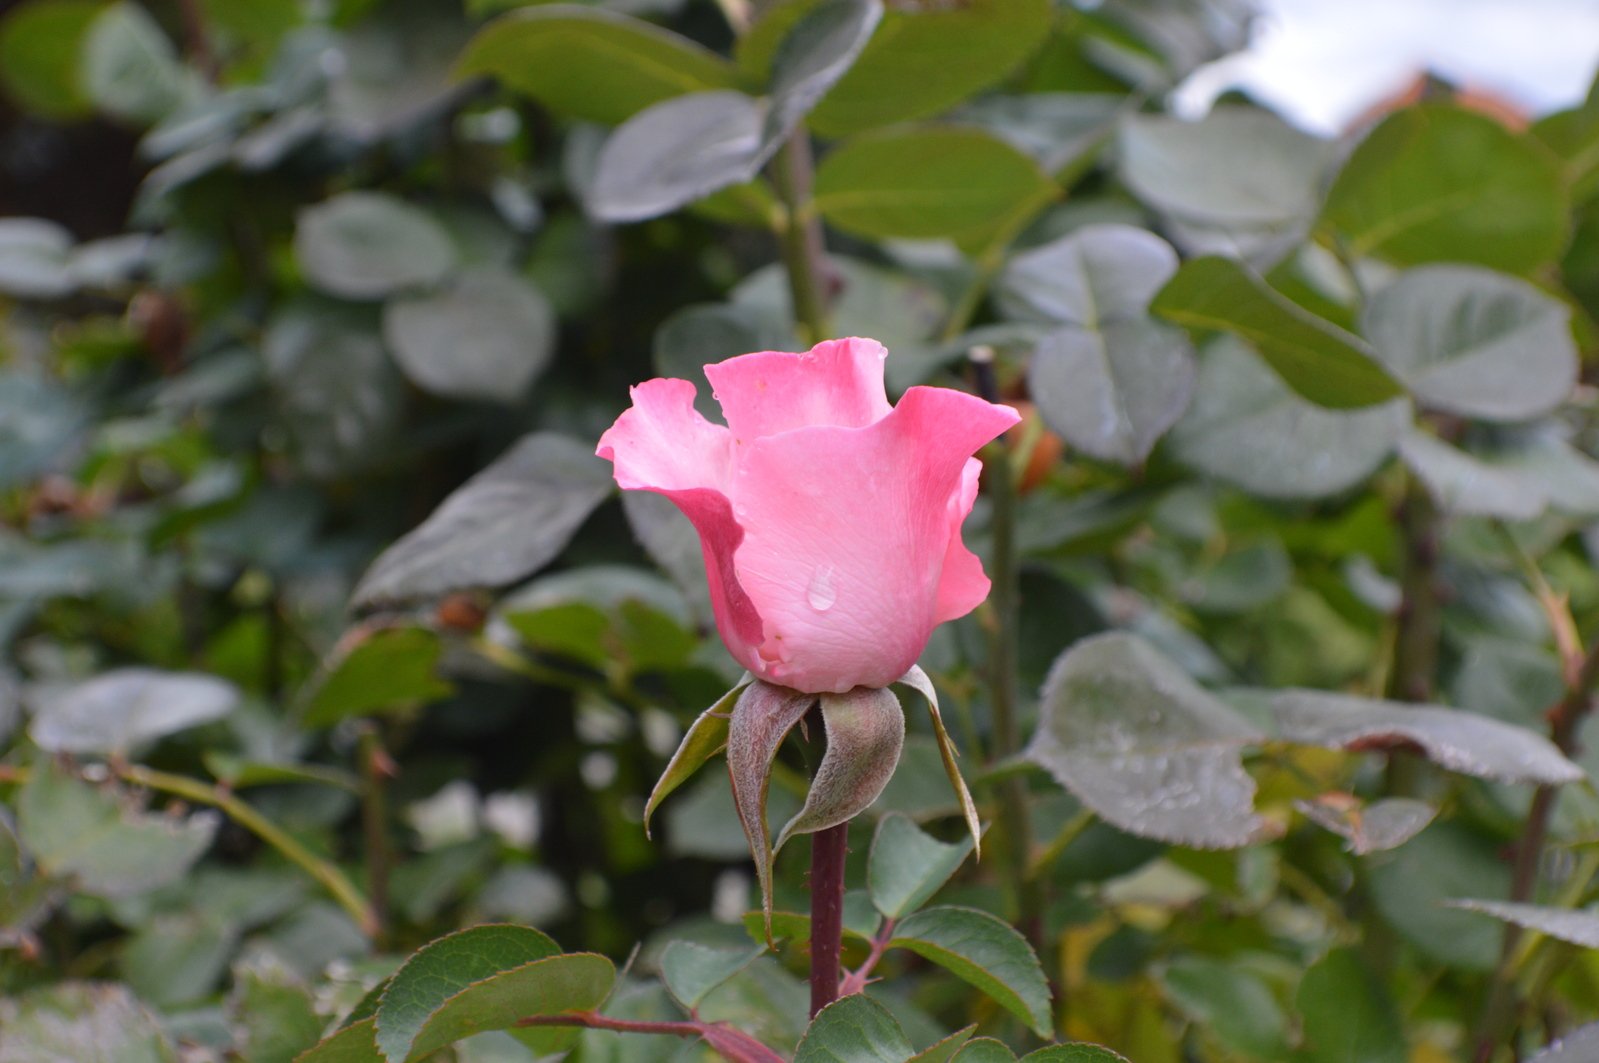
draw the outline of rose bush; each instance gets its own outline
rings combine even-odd
[[[948,388],[913,387],[891,408],[884,389],[885,347],[871,339],[849,338],[820,343],[805,353],[757,352],[704,367],[728,425],[712,424],[693,407],[696,388],[689,380],[655,378],[632,389],[633,404],[601,438],[597,453],[612,461],[621,488],[657,492],[671,499],[698,529],[718,628],[731,654],[753,674],[778,685],[815,693],[888,686],[913,666],[936,625],[967,614],[987,597],[990,584],[979,559],[962,543],[961,527],[977,496],[980,466],[973,453],[1020,420],[1015,410]]]

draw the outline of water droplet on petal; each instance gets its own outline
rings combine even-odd
[[[812,608],[819,612],[825,612],[833,606],[837,597],[834,568],[825,564],[814,571],[806,593],[807,601]]]

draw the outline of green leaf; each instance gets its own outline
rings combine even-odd
[[[766,112],[759,101],[734,90],[717,90],[677,97],[654,104],[630,118],[605,141],[596,163],[593,181],[584,195],[585,208],[595,219],[615,223],[641,220],[666,214],[720,189],[752,180],[764,162],[762,132]]]
[[[772,940],[777,941],[809,941],[811,920],[809,915],[795,912],[775,911],[771,913]],[[751,939],[764,944],[767,940],[764,913],[752,911],[745,914],[742,921],[745,930]],[[870,945],[870,936],[851,928],[847,910],[843,933],[845,942],[865,947]],[[848,895],[846,895],[846,909],[848,906]]]
[[[1549,906],[1503,901],[1468,899],[1458,899],[1447,902],[1451,908],[1484,914],[1517,926],[1588,949],[1599,949],[1599,914],[1589,909],[1577,910]]]
[[[1531,478],[1481,460],[1417,428],[1412,428],[1399,442],[1399,457],[1423,484],[1440,509],[1457,515],[1491,517],[1509,520],[1530,520],[1543,513],[1550,500]]]
[[[1366,409],[1347,411],[1325,409],[1299,398],[1241,342],[1225,338],[1212,342],[1202,353],[1195,394],[1189,409],[1170,434],[1169,444],[1176,457],[1187,465],[1236,484],[1253,493],[1270,498],[1319,498],[1345,491],[1365,479],[1386,461],[1411,422],[1409,405],[1401,400]]]
[[[623,566],[593,565],[573,568],[538,578],[500,600],[495,616],[511,628],[527,646],[540,652],[565,657],[617,676],[652,670],[672,670],[686,667],[699,642],[689,615],[676,589],[652,573]]]
[[[353,716],[372,715],[404,711],[445,697],[454,689],[435,673],[443,646],[437,633],[421,628],[399,627],[376,630],[341,643],[307,693],[302,723],[308,727],[326,727]]]
[[[763,943],[752,948],[736,949],[717,948],[679,939],[668,944],[660,958],[661,976],[674,998],[693,1012],[710,992],[737,975],[767,951]]]
[[[1036,956],[1027,941],[1005,922],[986,912],[962,907],[937,907],[914,912],[896,925],[889,947],[906,949],[934,962],[985,993],[1043,1038],[1049,1037],[1053,1027],[1050,990]]]
[[[79,77],[79,59],[84,40],[98,13],[106,6],[105,0],[30,0],[11,9],[0,21],[0,83],[11,98],[23,108],[49,120],[60,122],[86,116],[93,108]]]
[[[802,808],[782,829],[773,847],[774,854],[795,834],[819,832],[848,822],[878,799],[897,767],[904,742],[906,718],[892,690],[858,687],[843,694],[821,693],[819,699],[827,746]]]
[[[239,944],[237,929],[207,914],[184,912],[162,914],[144,923],[125,941],[120,958],[123,976],[133,990],[147,1003],[167,1010],[196,1001],[214,992]],[[320,1021],[305,1044],[313,1043],[321,1033]]]
[[[1077,642],[1057,660],[1043,688],[1039,723],[1026,754],[1103,819],[1130,833],[1199,848],[1230,848],[1248,844],[1267,834],[1268,824],[1253,812],[1254,783],[1241,763],[1241,748],[1265,737],[1224,703],[1197,685],[1182,669],[1137,635],[1114,631]]]
[[[1053,18],[1048,0],[973,0],[958,6],[888,7],[880,25],[855,64],[822,100],[810,119],[814,129],[826,137],[835,137],[939,113],[997,82],[1024,60],[1046,38]],[[758,77],[764,72],[788,28],[815,5],[813,0],[773,5],[738,46],[739,64]]]
[[[1557,257],[1564,243],[1568,222],[1567,198],[1557,169],[1547,154],[1489,117],[1442,103],[1399,109],[1375,128],[1352,153],[1329,192],[1318,227],[1324,237],[1342,243],[1352,257],[1376,256],[1402,266],[1435,261],[1475,263],[1522,274]]]
[[[801,693],[756,680],[743,690],[733,708],[728,734],[727,758],[735,805],[755,865],[767,922],[767,939],[771,941],[772,881],[774,853],[768,837],[766,805],[773,762],[782,741],[817,701],[817,695]]]
[[[1288,1019],[1268,985],[1261,978],[1240,966],[1205,957],[1189,956],[1176,959],[1159,971],[1158,977],[1169,999],[1190,1021],[1229,1048],[1250,1057],[1268,1060],[1289,1058]]]
[[[868,868],[868,883],[873,903],[885,917],[898,919],[918,909],[929,900],[958,869],[973,849],[971,839],[959,844],[943,843],[921,831],[909,817],[896,813],[880,819],[870,850]]]
[[[100,982],[64,981],[14,996],[0,997],[0,1061],[7,1063],[45,1063],[49,1061],[70,1061],[74,1063],[177,1063],[178,1054],[157,1020],[121,985]]]
[[[1126,1058],[1111,1050],[1102,1046],[1083,1043],[1070,1043],[1050,1046],[1035,1051],[1022,1058],[1021,1063],[1128,1063]]]
[[[851,67],[880,23],[884,12],[882,0],[821,0],[813,5],[784,37],[776,56],[770,80],[771,104],[763,133],[764,141],[775,149]]]
[[[1561,430],[1552,424],[1544,423],[1515,434],[1488,455],[1492,465],[1518,478],[1546,497],[1550,508],[1559,513],[1590,519],[1599,515],[1599,463],[1575,448],[1562,437]]]
[[[1599,1023],[1593,1023],[1576,1029],[1528,1059],[1528,1063],[1585,1063],[1599,1054]]]
[[[219,719],[233,711],[241,696],[233,684],[213,676],[197,673],[167,672],[149,668],[131,667],[112,670],[92,679],[63,686],[38,686],[28,699],[33,717],[29,729],[30,738],[45,751],[83,754],[127,754],[169,735]]]
[[[130,804],[125,795],[85,783],[41,759],[20,793],[17,805],[19,836],[42,870],[53,876],[71,878],[80,891],[107,898],[131,897],[181,879],[210,845],[220,822],[216,813],[207,811],[180,818],[142,812]]]
[[[1296,801],[1294,806],[1316,824],[1345,838],[1349,852],[1360,855],[1397,848],[1424,830],[1435,818],[1438,810],[1424,802],[1409,798],[1385,798],[1364,806],[1347,794],[1326,794],[1317,799]]]
[[[611,481],[606,464],[592,454],[591,447],[564,436],[535,432],[520,439],[506,453],[451,494],[428,519],[383,552],[362,577],[351,598],[357,608],[421,600],[468,588],[501,586],[523,578],[551,561],[561,552],[593,510],[611,493]]]
[[[976,1028],[975,1026],[969,1026],[964,1029],[941,1039],[937,1042],[913,1056],[907,1063],[949,1063],[962,1048],[967,1044]]]
[[[1085,225],[1060,238],[1013,256],[998,280],[995,295],[1007,318],[1049,325],[1066,324],[1092,330],[1114,323],[1144,320],[1151,301],[1178,269],[1178,256],[1168,243],[1148,230],[1129,225],[1109,223]]]
[[[119,119],[142,124],[153,124],[179,108],[193,92],[193,85],[178,58],[176,48],[152,16],[144,8],[127,0],[119,0],[98,13],[83,38],[81,74],[84,91],[98,109]]]
[[[368,1016],[344,1027],[325,1038],[317,1045],[296,1057],[295,1063],[385,1063],[385,1057],[378,1051],[375,1041],[375,1018]]]
[[[1340,950],[1331,952],[1304,973],[1297,996],[1297,1009],[1303,1022],[1303,1057],[1307,1063],[1405,1063],[1409,1059],[1403,1025],[1384,987],[1368,974],[1354,950]]]
[[[914,1051],[899,1024],[882,1005],[862,994],[855,994],[836,1001],[817,1014],[799,1045],[793,1063],[907,1063]]]
[[[1501,857],[1497,841],[1476,833],[1458,821],[1436,822],[1400,848],[1366,857],[1367,886],[1375,906],[1389,925],[1432,959],[1460,970],[1489,971],[1497,963],[1502,942],[1502,927],[1475,914],[1446,906],[1461,897],[1500,900],[1510,894],[1511,868]]]
[[[966,103],[954,114],[954,119],[982,126],[1034,158],[1044,170],[1068,187],[1090,166],[1111,136],[1118,115],[1130,101],[1117,94],[1081,92],[1041,92],[1015,96],[987,95]]]
[[[1287,741],[1330,748],[1370,750],[1400,748],[1419,752],[1448,770],[1500,781],[1552,785],[1581,781],[1586,774],[1543,735],[1487,716],[1442,706],[1420,705],[1311,690],[1287,689],[1271,691],[1268,701],[1278,736]]]
[[[684,736],[679,746],[652,790],[643,813],[643,823],[648,837],[651,816],[662,801],[696,773],[707,761],[726,750],[732,709],[747,684],[747,680],[737,684],[697,717]]]
[[[1364,342],[1300,308],[1238,262],[1217,256],[1208,256],[1186,262],[1152,301],[1150,311],[1185,327],[1226,332],[1250,341],[1286,384],[1311,403],[1335,409],[1366,407],[1403,395],[1403,389],[1374,358]]]
[[[1570,308],[1525,281],[1472,266],[1437,265],[1408,270],[1373,296],[1363,316],[1363,329],[1377,356],[1407,387],[1421,406],[1447,413],[1493,421],[1526,421],[1554,409],[1568,398],[1577,381],[1578,355],[1571,329]]]
[[[922,695],[928,707],[940,758],[951,786],[957,797],[975,851],[980,857],[982,827],[975,804],[957,765],[958,752],[942,720],[936,690],[931,680],[919,665],[913,665],[906,675],[897,680],[899,684],[908,686]]]
[[[300,267],[314,287],[346,299],[378,299],[398,291],[438,284],[457,265],[457,251],[447,231],[430,214],[390,194],[371,191],[349,191],[301,210],[296,220],[294,251]]]
[[[0,219],[0,292],[26,299],[55,299],[69,294],[77,287],[70,273],[70,261],[73,241],[71,233],[54,222],[40,218],[12,217]]]
[[[389,300],[383,311],[383,337],[403,372],[421,389],[448,398],[516,405],[524,400],[532,383],[543,373],[553,357],[556,337],[555,314],[548,301],[536,287],[516,274],[494,267],[476,267],[457,274],[439,291]]]
[[[512,12],[482,28],[463,51],[457,67],[458,76],[491,75],[558,112],[588,121],[614,125],[654,104],[682,94],[733,87],[737,80],[734,68],[719,56],[683,37],[634,18],[598,8],[571,4],[550,4]]]
[[[874,238],[952,238],[975,247],[1030,217],[1059,194],[1055,185],[1031,158],[992,135],[974,128],[931,127],[885,131],[853,140],[827,154],[818,167],[814,187],[815,207],[829,223],[847,232]]]
[[[470,1034],[513,1027],[521,1017],[595,1008],[608,996],[615,972],[607,959],[588,953],[557,955],[558,947],[546,936],[530,928],[496,925],[472,928],[438,939],[415,954],[397,971],[383,995],[376,1016],[376,1042],[388,1063],[419,1059]],[[541,1031],[529,1038],[553,1052],[576,1039],[576,1029]]]
[[[315,1046],[325,1025],[324,1019],[317,1013],[310,989],[285,969],[258,963],[236,972],[234,989],[229,999],[229,1008],[237,1034],[237,1049],[241,1058],[254,1063],[288,1063]]]
[[[1013,1052],[1001,1042],[990,1038],[979,1038],[966,1044],[954,1057],[953,1063],[1015,1063],[1016,1058]]]

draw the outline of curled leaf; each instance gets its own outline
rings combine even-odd
[[[774,846],[774,854],[795,834],[818,832],[846,822],[876,801],[896,769],[904,743],[905,719],[897,697],[888,689],[857,688],[842,694],[821,694],[820,705],[827,741],[826,750],[802,809],[784,826]]]
[[[646,836],[650,837],[650,819],[658,805],[692,776],[711,758],[727,748],[731,709],[751,679],[747,672],[745,677],[692,723],[651,793],[644,810],[643,821]]]
[[[761,890],[768,944],[771,940],[772,882],[774,854],[770,844],[765,808],[773,760],[783,740],[816,702],[818,697],[756,680],[743,690],[734,706],[727,735],[727,758],[735,805],[754,860]]]
[[[973,842],[974,856],[980,859],[981,826],[975,803],[956,763],[958,753],[942,720],[935,689],[931,680],[919,666],[914,666],[896,682],[916,690],[926,699],[935,735],[946,772],[958,799]]]

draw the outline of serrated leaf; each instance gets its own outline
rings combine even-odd
[[[793,1063],[907,1063],[914,1051],[899,1024],[882,1005],[862,994],[855,994],[833,1002],[816,1015],[796,1051]]]
[[[331,294],[350,299],[376,299],[401,290],[438,283],[457,263],[457,253],[448,233],[430,214],[390,194],[368,191],[350,191],[301,210],[296,221],[294,244],[296,260],[312,284]]]
[[[310,686],[305,698],[304,726],[325,728],[350,717],[404,711],[449,695],[454,689],[435,673],[443,647],[438,634],[423,628],[396,627],[376,630],[345,641]]]
[[[1445,104],[1424,104],[1397,110],[1368,134],[1350,155],[1328,193],[1318,229],[1343,243],[1353,257],[1373,255],[1403,266],[1432,260],[1476,263],[1517,273],[1528,272],[1558,255],[1567,232],[1567,199],[1552,157],[1488,116]]]
[[[897,924],[888,947],[905,949],[938,964],[987,994],[1041,1037],[1048,1038],[1053,1028],[1049,987],[1033,949],[1017,931],[993,915],[974,909],[955,907],[937,907],[913,913]]]
[[[1376,293],[1363,313],[1363,330],[1378,359],[1409,388],[1420,406],[1462,416],[1495,421],[1524,421],[1553,410],[1568,398],[1577,381],[1578,353],[1571,329],[1571,311],[1564,303],[1517,278],[1472,266],[1436,265],[1408,270]]]
[[[660,959],[661,976],[672,996],[692,1013],[710,992],[737,975],[767,951],[763,943],[751,949],[735,949],[717,948],[679,939],[668,944]]]
[[[88,680],[63,687],[35,687],[28,696],[32,718],[29,734],[42,749],[53,752],[104,754],[123,754],[166,736],[219,719],[231,712],[239,702],[239,691],[231,683],[210,675],[134,667],[117,669]]]
[[[178,818],[139,811],[120,793],[84,783],[45,760],[37,763],[17,802],[19,835],[41,868],[52,876],[71,878],[82,892],[109,898],[135,896],[182,878],[210,845],[220,823],[218,814],[208,811]]]
[[[1472,899],[1458,899],[1446,902],[1449,907],[1488,915],[1502,921],[1589,949],[1599,949],[1599,913],[1591,910],[1577,910],[1516,902]]]
[[[683,37],[646,22],[609,10],[573,4],[546,4],[512,12],[484,26],[462,51],[457,67],[457,75],[489,74],[554,110],[587,121],[615,124],[654,104],[681,94],[732,87],[737,77],[732,66],[716,54]]]
[[[522,1017],[596,1008],[608,995],[616,973],[607,958],[587,953],[556,955],[553,942],[529,928],[493,926],[475,928],[442,938],[414,955],[395,975],[381,1000],[376,1017],[377,1044],[389,1063],[417,1060],[466,1036],[490,1030],[513,1028]],[[556,1051],[576,1040],[578,1030],[548,1029],[522,1035],[544,1051]]]
[[[64,981],[0,1000],[0,1063],[52,1063],[59,1060],[74,1063],[177,1063],[178,1053],[157,1021],[123,985],[99,982]]]
[[[1130,1063],[1125,1057],[1103,1046],[1081,1043],[1072,1043],[1049,1046],[1032,1052],[1022,1058],[1021,1063]]]
[[[528,281],[509,271],[491,267],[477,267],[457,273],[440,290],[388,300],[383,311],[383,336],[401,369],[414,384],[433,394],[456,399],[517,405],[552,360],[556,335],[555,312],[543,294]]]
[[[503,455],[451,494],[425,522],[387,549],[364,574],[351,599],[358,608],[417,601],[463,589],[500,586],[525,577],[555,558],[590,514],[612,491],[606,464],[593,456],[589,447],[567,437],[546,433],[526,435]]]
[[[1373,750],[1404,749],[1419,752],[1448,770],[1495,780],[1550,785],[1580,781],[1586,775],[1544,736],[1496,719],[1460,709],[1381,700],[1313,690],[1286,689],[1270,692],[1269,705],[1278,735],[1286,741],[1337,749]]]
[[[1412,420],[1407,402],[1399,400],[1366,409],[1346,411],[1320,408],[1296,395],[1239,341],[1225,337],[1210,344],[1202,354],[1194,397],[1185,415],[1171,431],[1168,444],[1181,462],[1267,498],[1319,498],[1345,491],[1368,477],[1389,457]]]
[[[801,693],[756,680],[743,690],[734,706],[728,732],[727,757],[735,806],[755,864],[770,941],[771,935],[773,853],[766,818],[766,801],[773,761],[784,738],[817,701],[817,695]]]
[[[1343,837],[1351,854],[1362,855],[1397,848],[1424,830],[1435,819],[1438,809],[1424,802],[1409,798],[1387,798],[1365,805],[1346,794],[1324,794],[1316,799],[1295,801],[1295,806],[1312,822]]]
[[[375,1019],[369,1016],[342,1028],[329,1035],[316,1045],[296,1057],[295,1063],[386,1063],[383,1055],[378,1051],[375,1041]]]
[[[1026,753],[1103,819],[1131,833],[1200,848],[1232,848],[1260,839],[1269,827],[1253,810],[1254,782],[1242,768],[1241,749],[1265,737],[1223,702],[1197,685],[1182,669],[1137,635],[1114,632],[1079,641],[1057,660],[1043,688],[1039,724]]]
[[[953,1063],[1015,1063],[1017,1057],[1008,1047],[1001,1042],[991,1038],[978,1038],[965,1045],[954,1057]]]
[[[913,1056],[907,1063],[949,1063],[971,1038],[976,1028],[975,1024],[941,1039],[932,1045]]]
[[[1151,312],[1186,327],[1227,332],[1250,342],[1286,385],[1311,403],[1334,409],[1364,408],[1405,394],[1403,388],[1375,358],[1365,342],[1298,306],[1235,260],[1212,255],[1185,262],[1149,304]]]
[[[847,822],[876,801],[895,771],[904,744],[905,718],[897,698],[890,689],[857,688],[842,694],[823,693],[819,697],[827,749],[811,783],[804,806],[782,829],[773,847],[774,853],[796,834],[818,832]]]
[[[885,917],[898,919],[914,911],[927,902],[958,869],[972,849],[971,839],[957,845],[941,842],[920,830],[909,817],[895,812],[880,819],[870,850],[868,865],[868,883],[873,903]]]
[[[896,683],[910,687],[921,695],[928,706],[935,737],[946,774],[956,795],[972,841],[974,852],[980,859],[982,827],[977,809],[957,764],[958,752],[942,720],[936,690],[930,677],[916,664]]]
[[[1032,159],[994,136],[974,128],[928,127],[890,130],[855,139],[829,153],[817,168],[814,190],[815,209],[840,230],[873,238],[950,238],[975,248],[1041,209],[1058,194],[1054,184]]]
[[[723,752],[727,747],[732,709],[750,680],[746,678],[700,714],[690,726],[649,796],[643,814],[643,824],[648,837],[651,816],[662,801],[690,778],[711,758]]]

